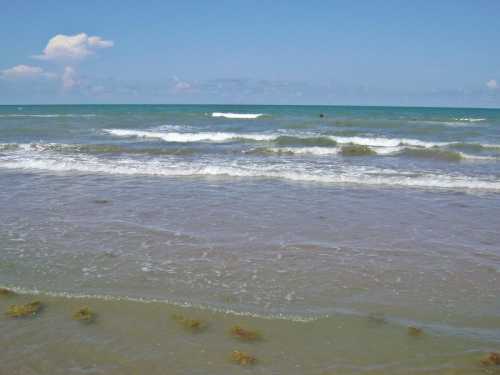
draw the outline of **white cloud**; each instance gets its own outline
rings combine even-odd
[[[104,40],[100,37],[98,36],[92,36],[88,37],[88,42],[90,46],[98,48],[109,48],[114,46],[114,42],[109,40]]]
[[[486,82],[486,86],[490,89],[497,89],[499,86],[496,80],[492,79]]]
[[[75,69],[69,66],[66,66],[63,73],[61,77],[63,88],[63,89],[68,90],[72,89],[74,86],[78,85],[78,81],[76,77],[76,73]]]
[[[8,69],[2,70],[2,77],[7,78],[13,79],[22,78],[34,78],[39,77],[45,74],[42,68],[34,66],[24,65],[18,65]]]
[[[192,92],[197,91],[195,84],[180,79],[176,76],[173,76],[172,79],[174,84],[172,88],[173,92],[178,93]]]
[[[189,91],[192,87],[191,83],[180,81],[178,82],[177,82],[175,86],[175,90],[180,91]]]
[[[109,48],[113,46],[114,42],[110,40],[105,40],[98,36],[89,36],[85,33],[82,33],[74,35],[68,35],[58,34],[50,39],[42,54],[33,57],[44,60],[79,60],[95,53],[95,49],[104,48]]]

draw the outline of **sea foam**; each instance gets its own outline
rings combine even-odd
[[[233,113],[217,112],[213,112],[211,117],[220,117],[232,119],[256,119],[264,115],[262,114],[253,114]]]
[[[233,140],[242,139],[261,141],[268,141],[277,138],[273,135],[261,134],[243,134],[237,133],[215,132],[184,133],[176,132],[165,132],[145,131],[121,129],[104,129],[103,131],[114,136],[159,139],[169,142],[182,142],[186,143],[191,142],[225,142]]]
[[[457,174],[452,175],[424,172],[407,171],[356,166],[344,166],[333,168],[312,167],[302,164],[296,164],[290,165],[286,163],[276,165],[248,162],[234,162],[229,165],[224,159],[207,162],[187,162],[176,159],[158,159],[143,161],[132,159],[102,159],[90,156],[82,156],[74,157],[63,155],[37,156],[30,153],[24,157],[18,155],[0,159],[0,168],[35,170],[42,170],[56,172],[93,173],[127,175],[140,175],[182,177],[192,176],[209,177],[258,178],[279,179],[302,182],[375,186],[429,188],[436,188],[466,190],[479,190],[500,191],[500,180],[493,178],[480,178]]]

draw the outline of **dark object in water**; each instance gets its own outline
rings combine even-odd
[[[171,317],[175,320],[186,329],[188,330],[195,331],[200,331],[207,327],[207,323],[202,320],[196,319],[191,319],[179,314],[175,314]]]
[[[34,316],[40,312],[42,305],[40,301],[35,301],[22,305],[11,305],[6,312],[7,316],[15,318],[21,317]]]
[[[239,351],[236,350],[232,352],[231,357],[232,361],[238,364],[243,366],[255,364],[256,360],[257,361],[255,357],[246,353]]]
[[[374,151],[369,147],[365,145],[349,144],[346,145],[342,146],[341,150],[341,154],[345,156],[361,156],[374,155],[377,153]]]
[[[496,366],[500,365],[500,353],[496,352],[492,352],[480,360],[480,363],[484,366]]]
[[[110,203],[110,200],[104,199],[98,199],[94,200],[94,203],[99,204],[105,204]]]
[[[0,288],[0,296],[11,296],[16,294],[12,291],[6,288]]]
[[[319,117],[322,118],[324,118],[326,116],[322,113],[320,113]]]
[[[261,336],[259,332],[245,329],[239,326],[236,326],[232,327],[230,332],[232,336],[242,340],[249,341],[253,341],[261,339]]]
[[[83,307],[76,311],[72,316],[74,320],[76,320],[89,323],[94,321],[95,319],[95,313],[87,307]]]
[[[416,337],[420,336],[423,334],[423,330],[420,328],[412,326],[410,326],[407,331],[409,336]]]

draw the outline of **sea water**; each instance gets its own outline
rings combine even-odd
[[[90,106],[0,106],[0,286],[14,290],[17,295],[0,297],[0,308],[39,299],[45,307],[37,317],[19,320],[0,315],[0,328],[5,346],[0,353],[0,374],[238,374],[474,374],[495,371],[478,363],[487,352],[500,350],[500,109],[475,109],[313,106],[94,105]],[[257,330],[263,339],[253,342],[240,341],[229,333],[234,325]],[[70,319],[73,311],[88,305],[98,316],[93,324],[83,325]],[[252,367],[231,363],[231,351],[240,350],[258,358]],[[202,320],[205,328],[198,333],[185,329],[172,315]],[[423,333],[415,337],[408,334],[408,327],[418,327]]]

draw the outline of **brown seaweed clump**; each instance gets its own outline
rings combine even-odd
[[[42,305],[40,301],[35,301],[22,305],[11,305],[8,309],[6,313],[7,316],[15,318],[21,317],[34,316],[38,314],[42,308]]]
[[[188,330],[195,331],[200,331],[206,328],[207,324],[205,321],[197,319],[191,319],[179,314],[175,314],[171,317],[175,320],[183,327]]]
[[[254,356],[248,354],[240,351],[236,350],[232,352],[231,357],[232,361],[240,365],[241,365],[245,366],[255,364],[257,360]]]
[[[83,307],[76,311],[73,315],[73,319],[79,321],[87,323],[90,323],[94,321],[96,316],[94,312],[87,307]]]
[[[480,363],[484,366],[499,366],[500,364],[500,353],[496,352],[492,352],[480,360]]]
[[[342,146],[341,150],[341,154],[345,156],[365,156],[374,155],[377,153],[374,151],[369,147],[365,145],[349,144],[346,145]]]
[[[231,328],[230,333],[232,336],[241,340],[248,341],[253,341],[261,339],[261,336],[259,332],[245,329],[240,326],[235,325],[237,326],[235,326]]]
[[[423,330],[420,328],[412,326],[410,326],[407,331],[409,336],[416,337],[418,337],[422,335],[423,334]]]
[[[0,296],[11,296],[16,294],[11,290],[6,288],[5,288],[0,288]]]

